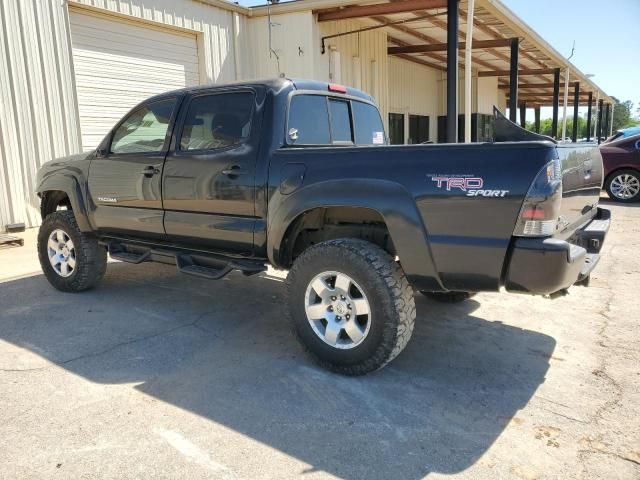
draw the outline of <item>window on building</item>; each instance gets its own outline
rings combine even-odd
[[[242,143],[249,137],[254,99],[253,92],[233,92],[199,96],[193,98],[188,108],[180,141],[180,150],[208,150],[224,148]]]
[[[349,107],[349,103],[345,101],[333,99],[329,99],[329,107],[331,126],[331,135],[333,143],[352,142],[352,134]]]
[[[409,115],[409,136],[408,143],[413,144],[418,144],[426,142],[429,140],[429,117],[421,115]]]
[[[173,98],[152,103],[138,108],[127,117],[115,131],[111,145],[111,153],[117,154],[130,153],[150,153],[162,151],[165,142],[170,119],[176,103],[176,99]]]
[[[353,120],[354,124],[355,142],[358,145],[380,145],[385,144],[384,129],[379,111],[375,106],[363,102],[353,101],[352,106]]]
[[[395,145],[404,144],[404,137],[405,139],[404,130],[404,114],[394,113],[389,113],[389,136],[390,144]]]

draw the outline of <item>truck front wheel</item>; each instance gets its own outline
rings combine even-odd
[[[73,211],[57,211],[46,216],[39,230],[37,246],[40,263],[44,273],[48,280],[56,289],[67,292],[77,292],[92,288],[101,280],[106,270],[107,262],[106,249],[98,244],[97,239],[89,236],[79,230]]]
[[[312,357],[322,366],[345,375],[362,375],[381,368],[397,356],[407,344],[413,331],[415,318],[415,305],[412,290],[400,266],[389,254],[379,247],[368,242],[356,239],[338,239],[317,244],[305,250],[296,260],[287,277],[287,301],[289,308],[289,316],[299,340]]]

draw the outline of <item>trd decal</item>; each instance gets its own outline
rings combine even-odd
[[[482,177],[464,176],[429,175],[432,181],[436,183],[437,188],[444,188],[448,191],[452,191],[452,189],[458,189],[466,193],[466,196],[475,197],[481,196],[484,197],[505,197],[509,192],[509,190],[483,189],[484,181]]]

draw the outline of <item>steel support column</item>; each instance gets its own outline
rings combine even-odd
[[[534,111],[535,119],[535,127],[534,125],[535,131],[536,133],[540,133],[540,115],[541,111],[540,107],[536,107]]]
[[[591,137],[592,112],[593,93],[594,92],[589,92],[588,101],[587,122],[587,136],[586,138],[587,142],[590,141]]]
[[[579,98],[580,86],[579,82],[574,82],[574,106],[573,119],[572,138],[572,142],[577,143],[578,123]]]
[[[559,97],[560,81],[560,68],[556,68],[554,71],[553,101],[553,107],[552,126],[551,135],[553,139],[557,138],[558,118]]]
[[[456,143],[458,138],[458,114],[457,110],[458,90],[458,41],[459,9],[458,0],[448,0],[447,5],[447,107],[447,142],[452,143]]]
[[[601,142],[602,132],[603,110],[603,101],[601,98],[598,103],[597,129],[597,143],[600,144]]]
[[[524,102],[521,102],[519,107],[520,111],[520,124],[522,128],[526,128],[526,102],[522,101]]]
[[[518,102],[518,60],[519,38],[511,38],[510,67],[509,94],[510,105],[509,103],[510,120],[516,123],[517,113],[516,113]]]

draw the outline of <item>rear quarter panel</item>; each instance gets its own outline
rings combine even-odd
[[[503,266],[517,217],[524,197],[535,175],[555,154],[554,145],[548,142],[490,144],[453,144],[365,147],[282,148],[273,153],[269,177],[268,220],[268,254],[272,260],[289,221],[296,215],[289,213],[302,205],[306,208],[358,201],[360,206],[369,205],[380,212],[387,223],[404,269],[415,287],[427,289],[439,284],[450,290],[496,290],[500,285]],[[286,195],[280,191],[283,167],[291,163],[303,164],[305,168],[304,181],[298,189]],[[470,196],[469,190],[449,185],[437,178],[478,178],[482,180],[482,190],[505,191],[504,196]],[[422,258],[398,246],[403,242],[426,253]],[[393,231],[394,216],[406,217],[403,229]],[[416,246],[417,240],[402,242],[404,237],[420,238],[420,245]],[[324,184],[326,188],[318,189],[317,184]],[[416,220],[411,221],[413,210]],[[338,190],[332,186],[339,183]]]

